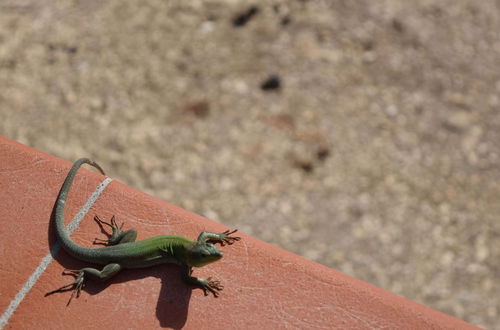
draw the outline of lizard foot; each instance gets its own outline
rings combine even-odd
[[[73,298],[76,294],[77,299],[80,295],[81,291],[85,284],[84,283],[84,272],[80,270],[71,270],[65,269],[62,274],[65,275],[71,275],[75,277],[75,281],[69,284],[63,286],[55,290],[49,292],[44,295],[47,296],[60,292],[72,291],[72,293],[67,305],[68,306]]]
[[[224,243],[230,245],[237,241],[241,240],[241,238],[236,236],[228,236],[235,233],[236,231],[237,233],[237,229],[236,229],[232,231],[227,230],[224,232],[219,234],[219,238],[220,237],[218,241],[221,243],[221,246],[224,246]]]
[[[210,277],[205,280],[203,280],[202,287],[205,296],[206,296],[211,292],[214,296],[216,299],[219,295],[218,291],[222,291],[223,287],[218,280],[214,280]]]
[[[97,238],[94,240],[94,244],[113,245],[129,242],[135,242],[137,235],[137,231],[134,229],[130,229],[122,232],[122,229],[124,222],[119,226],[117,224],[114,216],[113,215],[110,222],[106,222],[102,220],[97,216],[95,216],[94,219],[98,224],[101,228],[101,231],[105,233],[109,238],[104,240]],[[110,234],[104,229],[104,225],[108,226],[112,229],[112,233]]]
[[[116,241],[116,237],[120,236],[122,232],[122,228],[124,224],[123,222],[119,227],[117,224],[115,218],[115,216],[113,215],[110,222],[107,222],[102,220],[96,215],[95,214],[94,219],[98,224],[101,228],[101,229],[108,237],[108,239],[105,239],[95,238],[93,243],[96,244],[104,244],[102,245],[112,244]],[[103,225],[109,226],[112,230],[112,234],[110,234],[103,229]]]

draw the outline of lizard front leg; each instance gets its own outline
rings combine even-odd
[[[232,231],[227,230],[222,233],[218,233],[204,232],[200,233],[200,234],[197,239],[198,243],[204,243],[208,241],[219,242],[223,247],[225,242],[229,245],[233,244],[236,241],[238,241],[242,238],[238,237],[235,237],[229,235],[236,233],[238,229],[236,229]]]
[[[75,281],[45,294],[46,296],[59,292],[73,291],[67,305],[69,305],[74,296],[79,297],[82,289],[85,285],[85,281],[88,279],[93,280],[106,280],[110,278],[116,274],[120,271],[122,267],[117,263],[113,263],[107,265],[100,271],[94,268],[89,268],[89,267],[78,270],[69,270],[65,269],[63,272],[63,275],[71,275],[75,277]]]
[[[126,231],[122,231],[123,221],[119,228],[115,220],[115,216],[113,215],[110,222],[106,222],[102,220],[96,215],[95,215],[94,219],[109,238],[105,240],[97,238],[96,237],[93,244],[102,244],[115,245],[128,242],[134,242],[137,236],[137,232],[134,228]],[[109,226],[112,230],[112,234],[107,233],[104,229],[103,225]]]
[[[182,269],[183,278],[185,282],[195,285],[202,288],[206,297],[210,291],[217,299],[219,293],[223,288],[219,281],[214,280],[210,277],[206,279],[191,276],[192,272],[192,268],[188,266],[183,266]]]

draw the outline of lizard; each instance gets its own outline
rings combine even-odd
[[[73,291],[67,305],[75,296],[78,298],[87,280],[107,280],[111,278],[123,269],[144,268],[160,264],[171,263],[179,265],[182,269],[182,275],[185,282],[194,285],[203,289],[205,297],[211,292],[215,298],[223,288],[220,282],[209,277],[205,279],[192,276],[193,267],[200,267],[216,261],[222,258],[223,254],[213,243],[219,243],[223,246],[240,240],[240,237],[232,236],[237,230],[231,231],[227,230],[221,233],[201,232],[196,241],[182,236],[172,235],[162,235],[136,241],[137,231],[133,229],[122,231],[123,223],[118,227],[114,215],[109,222],[103,221],[96,215],[94,219],[108,236],[107,240],[97,239],[93,243],[105,244],[105,247],[92,248],[79,245],[73,241],[64,225],[64,213],[66,200],[71,186],[78,169],[85,163],[98,169],[104,176],[104,172],[98,164],[87,158],[81,158],[74,163],[63,184],[57,197],[54,215],[54,222],[56,237],[65,251],[76,259],[94,264],[105,265],[101,270],[89,267],[76,270],[64,270],[62,275],[71,275],[75,278],[73,282],[45,294],[47,296],[59,292]],[[103,226],[110,227],[112,231],[110,235]]]

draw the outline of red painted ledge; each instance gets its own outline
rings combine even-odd
[[[54,329],[107,328],[150,329],[163,327],[196,329],[201,328],[227,329],[242,328],[270,329],[279,328],[312,328],[473,329],[472,325],[375,287],[246,235],[242,234],[242,241],[223,247],[224,257],[221,261],[195,270],[195,276],[213,276],[226,285],[219,298],[205,297],[200,289],[191,289],[183,283],[177,265],[167,265],[144,269],[123,271],[107,283],[89,283],[80,297],[67,306],[69,293],[60,294],[44,297],[44,293],[68,282],[70,278],[61,276],[62,268],[80,268],[85,264],[73,259],[62,251],[58,253],[11,315],[5,328],[20,329]],[[54,243],[53,233],[49,228],[51,214],[57,194],[71,164],[67,162],[4,138],[0,138],[0,208],[1,233],[0,310],[3,316],[30,276],[36,271]],[[102,235],[92,219],[94,214],[107,219],[116,214],[118,221],[125,221],[126,228],[134,227],[138,229],[140,239],[154,235],[172,233],[194,238],[203,230],[218,232],[228,229],[219,224],[133,189],[116,181],[112,181],[83,220],[73,237],[81,244],[91,245],[94,237]],[[70,221],[104,177],[98,173],[81,169],[75,180],[67,203],[66,222]]]

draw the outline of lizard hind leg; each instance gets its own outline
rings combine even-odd
[[[79,298],[81,291],[84,287],[87,279],[94,280],[106,280],[110,278],[116,274],[120,271],[122,267],[117,263],[113,263],[107,265],[100,271],[94,268],[89,268],[89,267],[78,270],[72,270],[66,269],[63,271],[63,275],[70,275],[75,277],[74,281],[55,290],[49,292],[44,295],[47,296],[60,292],[73,291],[67,304],[68,306],[74,297]]]
[[[108,237],[108,239],[104,239],[95,238],[94,244],[115,245],[128,242],[134,242],[137,236],[137,232],[134,228],[126,231],[122,231],[123,223],[119,226],[117,225],[114,214],[112,217],[110,222],[102,221],[96,214],[94,219],[105,233]],[[104,225],[109,226],[112,230],[112,234],[107,233],[103,228]]]

